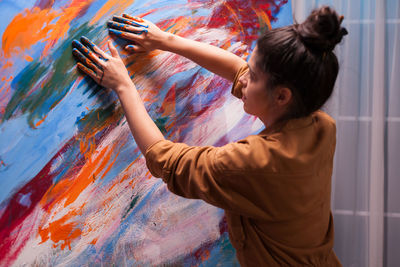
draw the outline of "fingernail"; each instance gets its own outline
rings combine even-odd
[[[132,45],[128,45],[127,44],[126,49],[134,49],[134,46]]]

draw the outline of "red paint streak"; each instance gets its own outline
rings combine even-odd
[[[228,28],[232,34],[238,34],[237,40],[244,41],[248,44],[248,43],[257,39],[259,34],[258,30],[260,27],[260,20],[264,20],[267,19],[259,16],[265,12],[268,17],[269,21],[275,21],[278,19],[274,15],[278,13],[280,9],[283,5],[287,4],[287,0],[252,0],[248,1],[238,0],[227,0],[224,4],[219,6],[213,10],[211,17],[207,26],[211,28]],[[207,4],[208,1],[202,0],[192,0],[190,2]],[[264,22],[268,24],[268,21]]]
[[[38,204],[48,189],[52,186],[54,176],[55,178],[56,173],[51,174],[50,172],[52,164],[56,161],[59,156],[66,152],[70,145],[71,139],[45,166],[37,175],[14,194],[10,199],[0,219],[0,258],[2,258],[4,264],[9,266],[17,257],[31,234],[29,230],[25,229],[22,231],[21,227],[24,221]],[[21,204],[21,198],[24,197],[29,198],[30,203],[28,206]],[[9,251],[12,247],[13,251]],[[18,239],[18,242],[14,242]]]

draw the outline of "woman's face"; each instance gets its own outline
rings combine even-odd
[[[268,79],[267,75],[258,68],[256,64],[257,55],[257,45],[252,54],[248,63],[249,71],[240,77],[239,82],[243,85],[242,92],[242,100],[244,104],[244,109],[246,113],[259,117],[264,123],[271,122],[270,120],[274,114],[274,107],[272,93],[267,91],[267,83]]]

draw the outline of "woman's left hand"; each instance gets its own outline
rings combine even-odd
[[[128,88],[134,86],[134,85],[122,60],[117,50],[110,40],[107,44],[111,54],[111,56],[103,51],[97,46],[85,37],[81,38],[82,43],[76,40],[73,41],[73,54],[80,62],[77,63],[78,68],[86,74],[90,76],[94,81],[100,85],[113,90],[118,94],[123,88]]]

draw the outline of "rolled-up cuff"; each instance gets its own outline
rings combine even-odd
[[[231,91],[232,95],[233,95],[238,98],[242,98],[242,89],[243,85],[239,82],[240,77],[245,74],[248,70],[248,65],[246,64],[239,69],[235,76]]]
[[[164,182],[167,182],[172,171],[173,166],[176,159],[180,153],[187,145],[180,143],[174,143],[168,140],[160,140],[153,144],[146,150],[145,154],[146,164],[151,174],[155,177],[159,178],[163,178]]]

